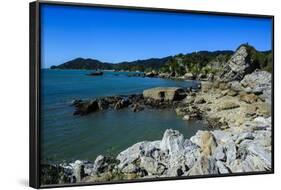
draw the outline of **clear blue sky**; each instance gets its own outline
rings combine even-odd
[[[41,21],[42,25],[41,36],[42,66],[46,68],[52,65],[57,65],[78,57],[99,59],[98,60],[115,63],[123,61],[129,61],[154,57],[163,57],[180,53],[188,53],[203,50],[235,50],[240,44],[248,42],[259,50],[271,50],[271,19],[257,18],[192,14],[167,13],[159,12],[96,8],[48,5],[43,5],[41,11]]]

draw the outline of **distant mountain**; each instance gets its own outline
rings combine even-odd
[[[113,67],[114,65],[109,63],[105,63],[95,59],[88,59],[79,58],[69,61],[57,66],[52,66],[49,68],[54,69],[80,69],[91,70],[102,69],[104,70],[113,69]]]

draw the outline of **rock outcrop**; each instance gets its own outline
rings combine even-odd
[[[220,75],[220,79],[223,81],[229,82],[231,81],[238,80],[238,81],[242,80],[245,75],[250,73],[254,71],[259,66],[254,63],[249,54],[249,52],[248,47],[247,47],[243,45],[239,47],[234,54],[226,64],[222,71]]]
[[[222,174],[242,172],[267,171],[271,169],[271,127],[270,118],[263,118],[259,117],[247,127],[240,129],[217,130],[211,131],[198,131],[194,136],[189,139],[185,139],[183,135],[177,130],[167,129],[164,134],[162,140],[154,141],[145,141],[137,143],[118,154],[116,158],[105,157],[100,154],[93,163],[86,161],[82,161],[78,160],[73,163],[66,164],[62,164],[58,166],[45,166],[44,175],[45,182],[53,182],[47,179],[54,171],[58,179],[54,182],[62,181],[60,182],[96,182],[108,180],[113,180],[158,177],[171,177],[182,176],[203,175]],[[253,130],[258,127],[260,130]]]
[[[186,97],[186,93],[185,93],[184,89],[175,87],[158,87],[156,88],[148,89],[143,91],[143,96],[146,98],[151,98],[155,100],[168,101],[182,100],[182,99]]]

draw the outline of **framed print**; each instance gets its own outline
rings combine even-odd
[[[260,15],[134,7],[40,1],[30,3],[30,186],[36,188],[153,181],[260,174],[274,173],[274,17],[270,15]]]

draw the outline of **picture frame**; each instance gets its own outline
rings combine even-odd
[[[30,67],[29,65],[30,73],[30,118],[29,139],[30,145],[29,158],[29,176],[30,186],[34,188],[46,188],[61,187],[78,186],[93,185],[108,184],[155,181],[170,180],[192,179],[197,178],[225,177],[234,176],[269,174],[274,173],[274,15],[245,14],[239,13],[214,12],[193,10],[171,9],[161,8],[125,6],[94,4],[61,2],[45,1],[30,2],[30,19],[29,23],[30,35]],[[270,123],[271,121],[270,129],[271,133],[270,142],[271,151],[270,152],[270,159],[271,161],[269,170],[263,171],[241,172],[236,173],[232,172],[226,174],[218,173],[199,175],[168,177],[146,178],[139,178],[127,180],[114,180],[95,182],[67,183],[50,184],[44,185],[40,180],[41,170],[42,150],[41,146],[42,140],[42,117],[42,75],[41,71],[42,67],[42,31],[44,27],[41,22],[42,16],[41,8],[45,5],[64,7],[85,8],[89,9],[93,8],[101,8],[109,11],[113,10],[124,11],[141,11],[145,13],[163,14],[167,13],[187,15],[190,14],[209,16],[229,17],[250,19],[254,18],[261,19],[268,19],[271,23],[270,33],[271,39],[270,44],[271,42],[272,65],[270,79],[271,84],[270,101]]]

